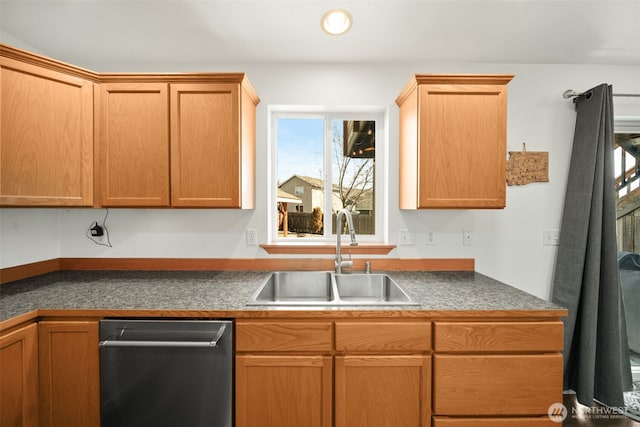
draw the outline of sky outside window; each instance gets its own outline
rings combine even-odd
[[[279,118],[277,126],[278,133],[277,140],[277,178],[279,183],[283,183],[294,175],[301,175],[319,179],[323,179],[324,120],[320,118]]]

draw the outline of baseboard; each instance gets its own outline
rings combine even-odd
[[[253,259],[231,258],[227,259],[197,258],[60,258],[6,268],[0,270],[0,284],[7,283],[60,270],[176,270],[233,270],[237,271],[248,270],[331,270],[335,267],[333,258],[257,258]],[[371,259],[359,258],[353,260],[355,271],[364,270],[366,261],[370,261],[372,270],[385,271],[475,271],[475,260],[470,258],[400,259],[375,258]]]

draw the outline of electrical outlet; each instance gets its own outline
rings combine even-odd
[[[413,233],[406,229],[402,229],[400,230],[399,231],[399,244],[402,245],[414,245],[415,243],[415,237]]]
[[[545,229],[547,230],[543,230],[543,245],[548,246],[558,246],[559,244],[559,230]]]
[[[425,243],[427,245],[434,245],[436,244],[435,239],[435,232],[433,231],[428,231],[426,232]]]
[[[255,229],[247,229],[246,232],[246,242],[247,246],[256,246],[257,244],[257,230]]]
[[[104,228],[96,223],[95,224],[94,226],[90,228],[90,235],[96,237],[105,235],[104,234]]]
[[[473,246],[474,242],[474,239],[473,232],[463,230],[463,245],[466,246]]]

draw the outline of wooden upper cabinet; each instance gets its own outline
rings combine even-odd
[[[207,207],[255,209],[255,108],[258,101],[254,94],[240,81],[236,83],[194,83],[170,84],[171,112],[171,204],[176,207]]]
[[[82,77],[83,70],[74,70],[69,66],[0,45],[0,99],[1,107],[0,174],[0,206],[93,206],[93,82]]]
[[[170,203],[169,190],[169,99],[167,83],[107,83],[96,86],[97,131],[96,136],[96,172],[98,204],[102,206],[143,206],[168,207]]]
[[[110,74],[103,77],[105,81],[96,91],[96,104],[98,113],[96,170],[99,204],[103,206],[242,208],[255,208],[255,107],[258,100],[243,74],[237,74],[126,75]]]
[[[395,101],[400,108],[400,137],[399,200],[401,209],[442,208],[504,208],[506,188],[506,139],[507,85],[514,75],[415,75]]]
[[[256,109],[259,99],[244,73],[196,73],[164,74],[96,73],[24,51],[0,44],[1,139],[0,144],[0,206],[62,206],[255,208],[255,136]]]

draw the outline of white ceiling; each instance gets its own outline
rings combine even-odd
[[[603,0],[597,1],[569,0],[291,0],[0,0],[0,27],[4,41],[19,42],[49,56],[86,67],[92,64],[142,64],[329,63],[470,62],[640,65],[640,1]],[[324,11],[334,7],[346,8],[352,15],[355,21],[350,32],[342,36],[329,36],[321,30],[319,23]]]

